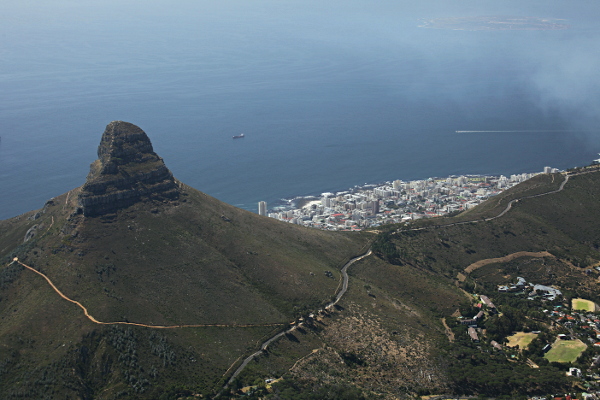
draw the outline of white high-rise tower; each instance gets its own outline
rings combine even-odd
[[[258,213],[259,215],[266,216],[267,214],[267,204],[265,201],[262,201],[258,202]]]

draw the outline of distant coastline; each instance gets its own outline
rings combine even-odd
[[[509,177],[502,175],[451,175],[445,178],[439,177],[408,181],[396,180],[378,184],[367,184],[350,188],[344,191],[320,193],[321,195],[298,196],[291,199],[284,199],[261,214],[282,221],[314,228],[329,230],[349,230],[356,231],[385,224],[405,222],[425,218],[439,217],[470,209],[508,189],[539,174],[549,174],[562,172],[558,168],[545,167],[542,172],[513,174]]]
[[[322,197],[320,192],[319,194],[310,194],[293,196],[282,198],[278,201],[273,202],[273,206],[268,209],[273,210],[279,208],[294,209],[298,209],[303,207],[312,201],[318,200]],[[331,190],[331,194],[349,193],[385,185],[387,184],[391,184],[391,181],[383,181],[378,183],[366,183],[362,185],[356,185],[349,188],[337,190]],[[445,177],[428,177],[420,179],[415,179],[405,182],[411,182],[422,181],[431,179],[436,180],[451,178],[455,178],[462,175],[449,175]],[[498,177],[503,174],[465,174],[461,176],[472,177]]]

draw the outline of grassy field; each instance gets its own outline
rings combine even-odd
[[[544,357],[551,362],[561,362],[566,363],[575,361],[579,356],[587,347],[584,343],[579,340],[557,340],[553,345],[552,349]]]
[[[519,346],[519,349],[526,349],[529,345],[537,335],[533,333],[517,332],[517,333],[507,338],[508,342],[507,347],[514,347]]]
[[[575,310],[583,310],[587,311],[594,312],[596,311],[597,307],[596,303],[592,302],[593,301],[578,298],[574,298],[573,300],[572,298],[572,309]]]

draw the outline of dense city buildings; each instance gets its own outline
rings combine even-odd
[[[271,211],[268,216],[286,222],[327,230],[359,230],[384,224],[405,222],[418,219],[442,216],[472,208],[489,198],[538,174],[536,173],[524,173],[509,176],[491,176],[471,175],[410,181],[397,180],[379,185],[369,185],[335,193],[323,193],[321,197],[305,198],[304,204],[300,204],[299,208],[279,207]],[[544,173],[557,173],[557,168],[544,167]],[[266,211],[266,203],[259,202],[259,214],[263,215],[260,203],[264,204]]]

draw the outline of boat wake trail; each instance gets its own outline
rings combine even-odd
[[[577,131],[563,130],[458,130],[454,132],[459,134],[464,133],[573,133]]]

